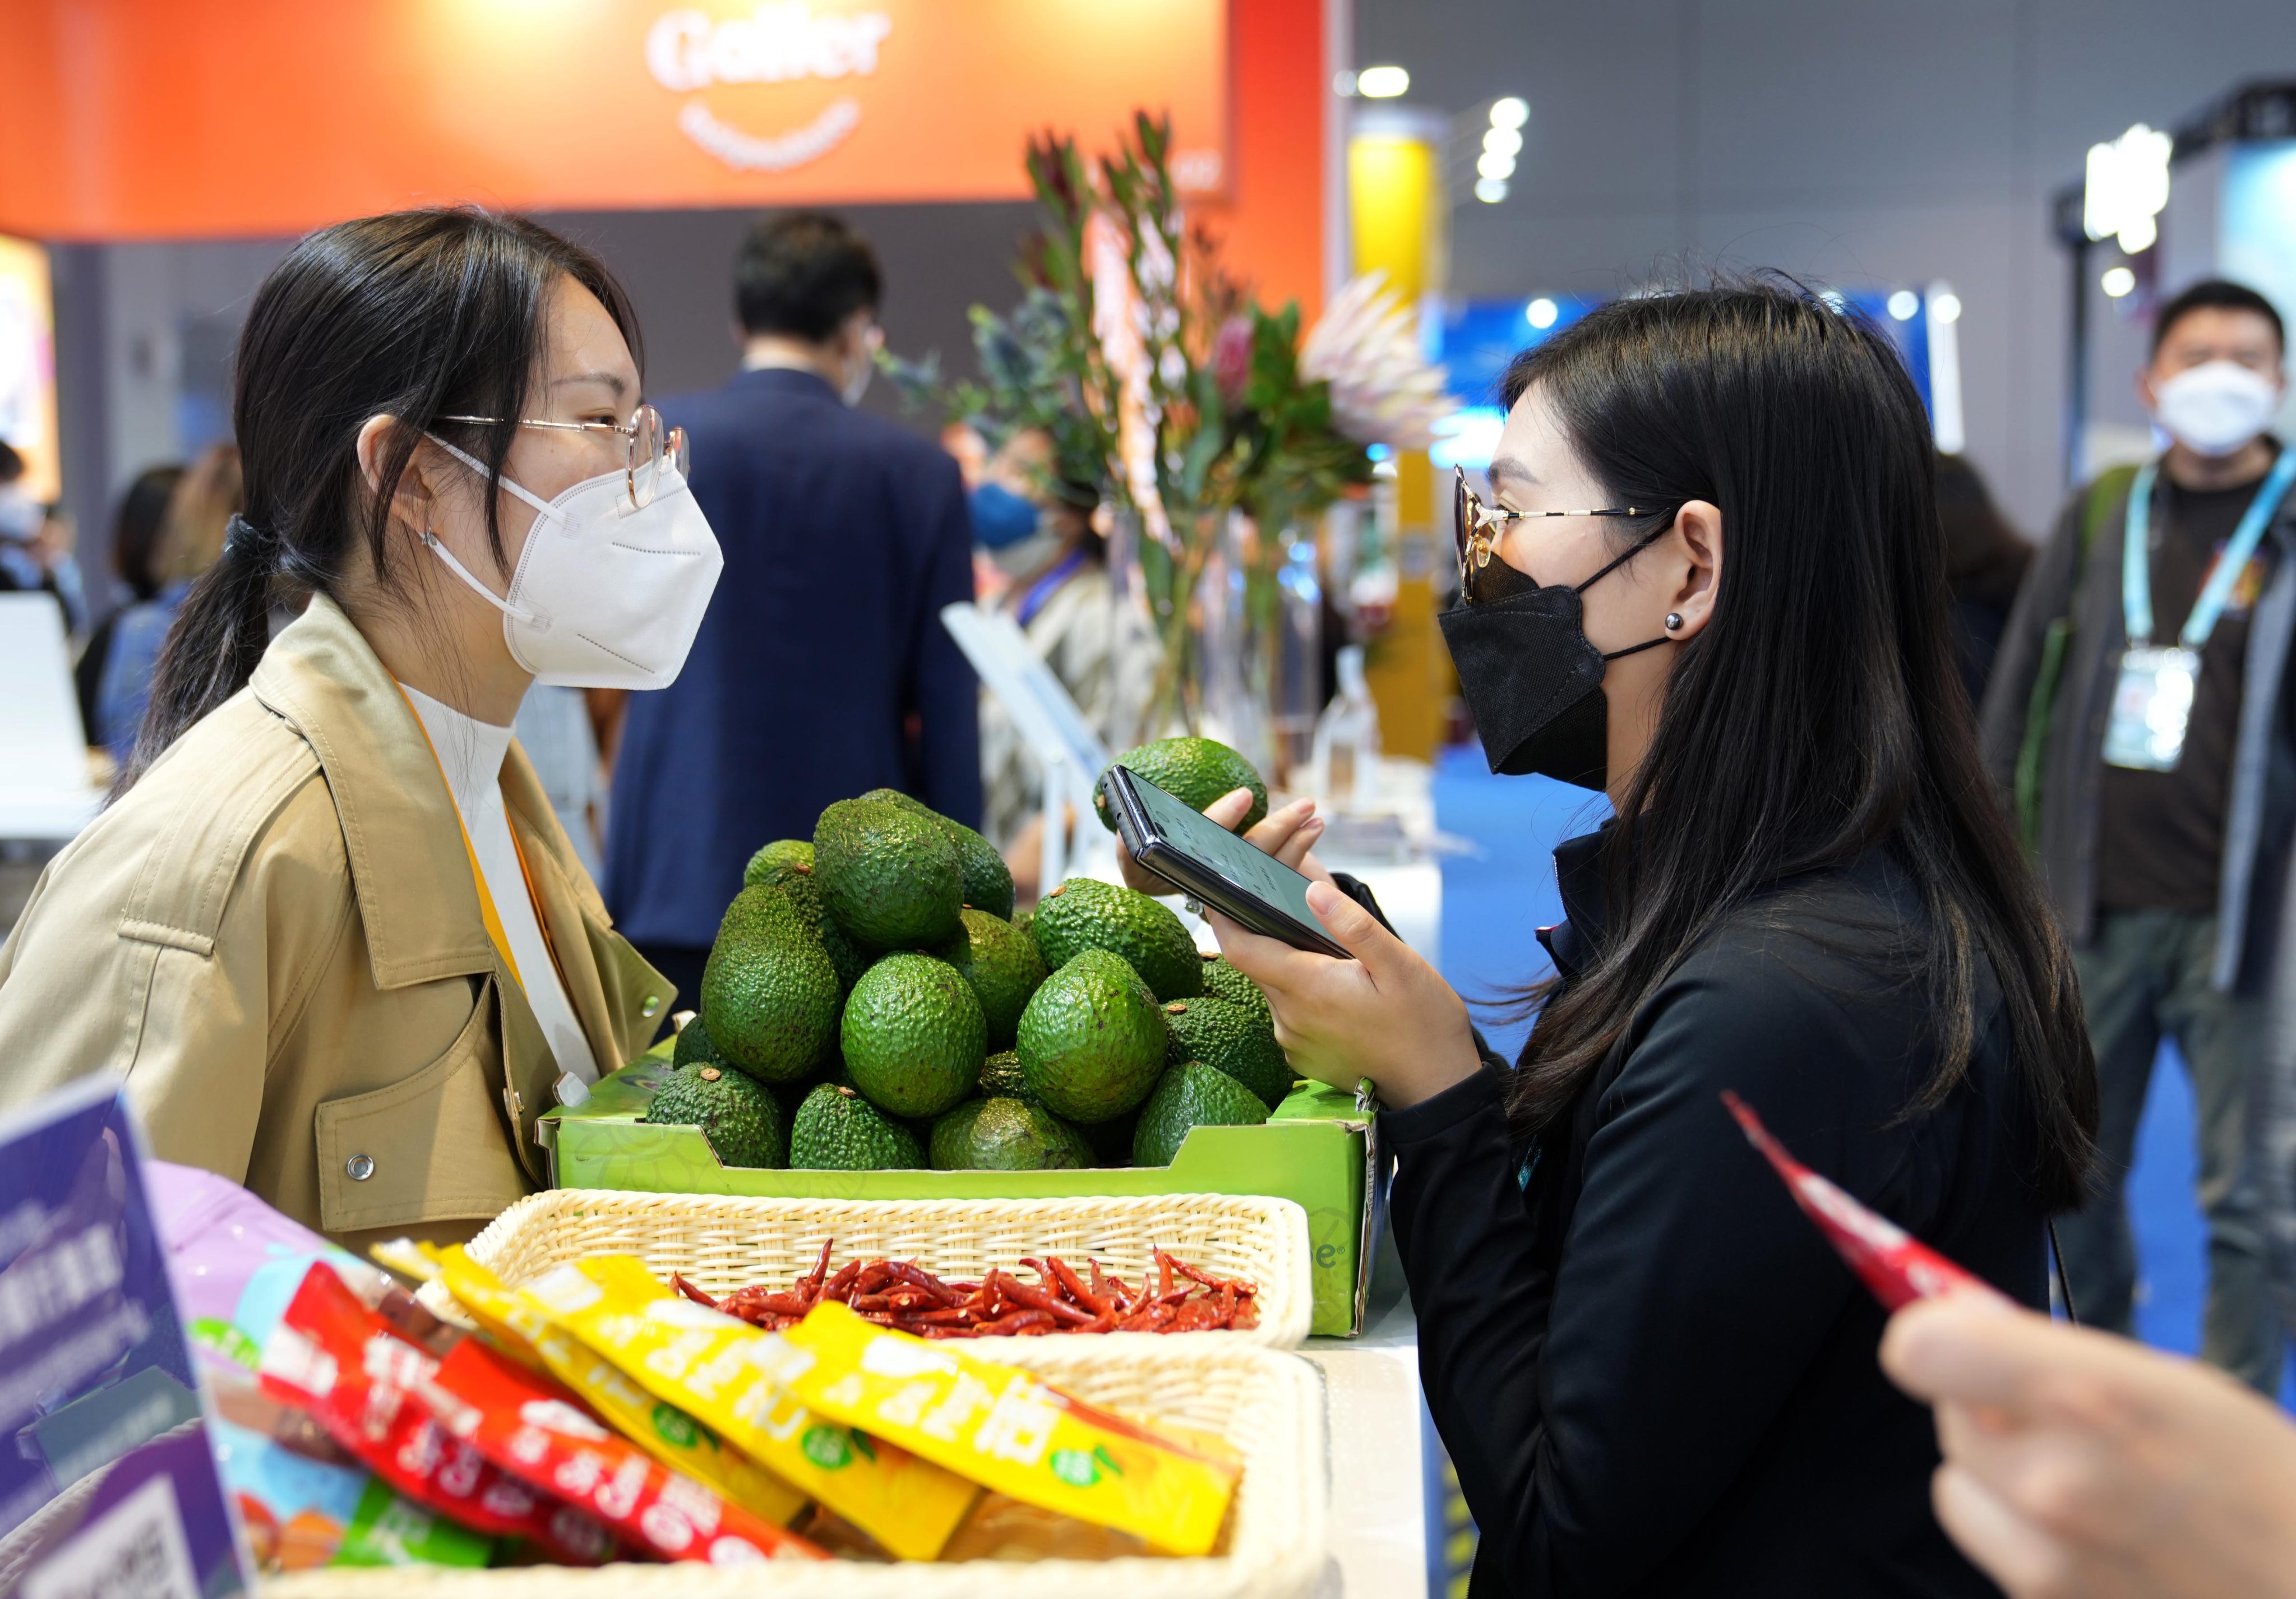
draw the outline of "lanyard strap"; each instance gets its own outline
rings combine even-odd
[[[1062,585],[1081,567],[1086,558],[1082,549],[1072,552],[1031,584],[1015,608],[1015,624],[1025,628]]]
[[[2275,512],[2296,476],[2296,449],[2284,447],[2214,565],[2179,634],[2179,645],[2196,652],[2204,648]],[[2130,488],[2124,530],[2123,576],[2124,620],[2128,644],[2140,648],[2150,644],[2154,621],[2151,598],[2149,565],[2152,496],[2159,472],[2156,460],[2143,465]]]
[[[450,808],[454,810],[474,882],[483,928],[511,977],[523,990],[527,989],[472,841],[449,786]],[[535,890],[531,872],[514,828],[508,827],[506,815],[505,822],[521,869],[521,873],[547,951],[563,982],[563,970]],[[406,702],[445,780],[445,770],[427,728],[409,699]]]

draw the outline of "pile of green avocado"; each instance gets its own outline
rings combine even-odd
[[[779,840],[757,851],[705,966],[698,1015],[683,1029],[647,1120],[699,1126],[726,1165],[827,1169],[1046,1169],[1169,1163],[1193,1126],[1260,1124],[1293,1085],[1264,994],[1221,957],[1201,955],[1178,916],[1153,898],[1092,879],[1071,878],[1017,919],[1011,873],[986,839],[898,791],[882,789],[826,808],[810,840]],[[1265,789],[1236,752],[1206,739],[1165,740],[1119,758],[1201,806],[1239,786]]]

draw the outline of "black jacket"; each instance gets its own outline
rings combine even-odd
[[[981,819],[976,676],[938,614],[945,604],[973,598],[970,517],[956,463],[931,441],[843,404],[829,383],[811,372],[745,371],[718,390],[662,400],[665,421],[686,429],[693,449],[692,489],[724,549],[724,570],[683,673],[668,689],[632,694],[613,779],[603,894],[621,932],[637,943],[707,948],[753,850],[776,838],[808,839],[824,806],[881,786],[900,788],[967,825]]]
[[[1916,887],[1880,849],[1850,867],[1784,885],[1732,914],[1662,988],[1575,1103],[1526,1149],[1509,1139],[1499,1064],[1383,1121],[1398,1161],[1391,1214],[1417,1316],[1425,1395],[1481,1534],[1472,1595],[1914,1595],[1993,1594],[1994,1588],[1949,1546],[1930,1511],[1930,1476],[1939,1460],[1929,1414],[1890,1385],[1875,1362],[1885,1315],[1807,1219],[1718,1101],[1734,1087],[1804,1162],[2030,1307],[2046,1304],[2044,1207],[2024,1179],[2027,1123],[2011,1073],[2005,1017],[1988,966],[1982,975],[1979,1044],[1965,1084],[1934,1114],[1898,1119],[1935,1062],[1922,984],[1906,977],[1904,951],[1927,936]],[[1545,935],[1566,983],[1603,937],[1596,834],[1556,851],[1567,921]]]

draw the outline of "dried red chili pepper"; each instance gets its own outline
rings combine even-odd
[[[992,1272],[1001,1294],[1025,1308],[1044,1312],[1056,1319],[1074,1324],[1084,1324],[1092,1319],[1090,1315],[1041,1290],[1024,1283],[1008,1275]]]
[[[1258,1324],[1254,1283],[1218,1277],[1160,1249],[1151,1251],[1158,1275],[1136,1291],[1087,1256],[1088,1281],[1057,1256],[1020,1258],[1017,1264],[1036,1273],[1034,1283],[1004,1268],[991,1267],[978,1283],[942,1278],[909,1260],[853,1261],[830,1275],[831,1245],[826,1242],[810,1270],[783,1292],[753,1284],[713,1300],[679,1277],[681,1292],[769,1331],[792,1326],[822,1300],[837,1299],[870,1321],[927,1337],[1037,1336],[1054,1332],[1103,1333],[1114,1330],[1171,1332],[1251,1328]]]
[[[1071,1299],[1097,1316],[1105,1315],[1111,1307],[1096,1288],[1088,1288],[1074,1271],[1057,1257],[1047,1257],[1047,1262],[1054,1276]]]
[[[825,1237],[813,1271],[799,1280],[797,1287],[810,1297],[816,1297],[827,1277],[833,1241],[833,1237]]]

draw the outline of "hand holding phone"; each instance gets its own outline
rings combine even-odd
[[[1341,960],[1353,957],[1329,935],[1308,904],[1308,879],[1128,769],[1113,766],[1103,774],[1100,784],[1126,849],[1139,868],[1251,931]]]

